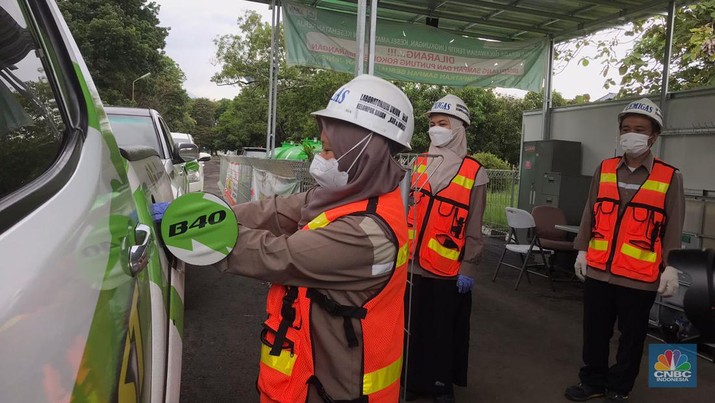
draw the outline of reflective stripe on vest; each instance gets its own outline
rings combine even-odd
[[[399,401],[399,381],[402,364],[404,313],[404,295],[409,248],[406,222],[401,194],[399,189],[375,199],[354,202],[322,213],[302,229],[307,230],[322,228],[343,216],[366,213],[375,216],[387,224],[397,239],[397,251],[389,279],[382,290],[378,294],[366,301],[363,307],[337,306],[341,310],[360,310],[364,313],[360,321],[362,332],[356,348],[363,349],[362,393],[362,397],[368,396],[376,401]],[[284,402],[305,401],[310,380],[315,378],[314,369],[311,332],[315,332],[309,317],[312,309],[320,309],[334,301],[326,303],[324,295],[314,295],[320,291],[298,287],[300,291],[294,305],[297,312],[303,316],[297,320],[297,327],[290,326],[288,341],[290,348],[283,349],[278,357],[270,355],[271,347],[264,345],[261,351],[261,371],[259,375],[259,391],[269,399]],[[275,293],[267,306],[269,316],[265,328],[276,329],[280,320],[275,319],[281,315],[281,293]],[[316,301],[322,298],[323,306]],[[328,397],[331,391],[325,390]]]
[[[425,174],[428,163],[427,157],[422,156],[417,158],[415,172],[412,177],[412,186],[414,190],[415,205],[408,213],[408,222],[410,234],[411,252],[416,254],[415,249],[419,248],[418,256],[420,266],[434,274],[447,277],[455,276],[458,272],[466,239],[465,235],[467,222],[469,221],[469,208],[471,196],[477,174],[481,166],[478,161],[468,157],[463,160],[456,174],[445,188],[434,194]]]
[[[391,385],[399,380],[401,374],[402,364],[402,356],[400,358],[387,366],[372,372],[366,373],[363,377],[363,395],[369,395],[379,391]]]
[[[668,189],[676,169],[656,159],[648,177],[638,189],[628,204],[620,211],[620,197],[618,186],[617,171],[621,158],[612,158],[602,162],[597,200],[594,206],[591,238],[587,254],[588,266],[601,270],[610,270],[612,274],[644,282],[653,282],[657,280],[662,259],[662,235],[666,224],[665,201]]]

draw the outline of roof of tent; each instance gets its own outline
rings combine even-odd
[[[456,34],[502,41],[518,41],[538,39],[550,37],[557,41],[563,41],[607,28],[622,25],[630,21],[660,13],[667,12],[669,0],[472,0],[378,0],[378,17],[382,19],[403,22],[424,24],[428,18],[437,18],[439,28]],[[312,6],[322,9],[356,14],[357,0],[289,0],[295,3]],[[248,0],[259,3],[270,4],[272,0]]]

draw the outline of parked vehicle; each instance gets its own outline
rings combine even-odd
[[[163,162],[164,168],[172,180],[173,197],[177,197],[189,191],[189,182],[184,164],[188,161],[198,160],[199,154],[198,147],[192,143],[184,143],[176,144],[171,136],[171,132],[161,115],[155,109],[122,107],[107,107],[105,109],[119,146],[125,149],[132,149],[139,146],[148,147],[154,150]]]
[[[96,89],[85,64],[54,0],[0,0],[0,258],[0,397],[7,402],[82,401],[113,402],[141,401],[145,402],[178,401],[181,369],[184,279],[183,264],[166,255],[151,214],[151,203],[171,201],[175,196],[165,164],[153,148],[137,145],[119,148]],[[187,150],[166,150],[164,156],[186,155]]]
[[[257,158],[266,158],[266,154],[267,152],[266,148],[262,147],[243,147],[243,148],[240,155],[248,157]]]
[[[188,182],[189,192],[199,192],[203,191],[204,183],[204,162],[212,159],[209,153],[200,152],[198,159],[197,164],[190,164],[188,163],[185,165]],[[195,144],[192,134],[176,132],[172,132],[171,135],[176,147],[179,148],[182,143],[188,143]]]

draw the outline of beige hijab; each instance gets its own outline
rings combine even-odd
[[[317,186],[312,189],[307,203],[302,209],[299,227],[302,227],[322,212],[352,202],[358,201],[385,194],[397,188],[406,171],[390,156],[389,139],[373,133],[366,147],[348,173],[348,182],[345,186],[334,189],[328,189]],[[319,127],[324,130],[332,146],[336,159],[340,157],[371,133],[368,129],[340,120],[321,117],[317,119]],[[359,155],[364,145],[360,144],[338,162],[339,170],[345,172]]]
[[[428,166],[427,171],[432,192],[435,193],[445,188],[451,181],[457,173],[467,153],[466,131],[463,123],[460,119],[450,116],[448,116],[452,130],[453,138],[446,144],[439,147],[435,146],[430,143],[428,154],[441,156],[443,158],[435,158]]]

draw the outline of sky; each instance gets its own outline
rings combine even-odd
[[[210,80],[212,75],[220,71],[220,66],[216,65],[214,40],[223,34],[238,34],[237,18],[249,10],[254,10],[263,16],[265,21],[270,21],[271,13],[267,5],[243,0],[153,0],[161,6],[159,14],[160,25],[171,28],[167,37],[165,53],[177,62],[186,75],[185,87],[191,97],[204,97],[212,99],[232,98],[238,94],[239,86],[218,86]],[[618,92],[618,87],[607,89],[602,88],[605,79],[600,75],[601,65],[593,61],[586,67],[580,66],[573,60],[564,70],[554,75],[553,81],[554,89],[568,99],[587,93],[595,100],[611,92]],[[519,90],[499,90],[504,94],[521,96],[526,92]],[[581,55],[595,54],[595,49],[586,49]],[[613,71],[610,76],[618,82],[617,72]],[[627,51],[623,47],[620,52]]]

